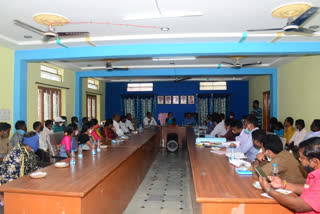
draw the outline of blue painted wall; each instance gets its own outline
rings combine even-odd
[[[227,82],[228,91],[199,91],[199,82],[184,81],[186,82],[175,83],[173,82],[154,82],[154,92],[141,92],[141,94],[147,94],[166,95],[192,95],[204,93],[227,93],[231,95],[231,112],[235,112],[236,118],[240,119],[242,115],[248,114],[249,106],[248,107],[249,100],[249,96],[248,81],[231,81]],[[116,113],[121,114],[121,101],[120,95],[127,94],[140,94],[136,92],[126,92],[127,83],[106,83],[106,107],[105,111],[106,118],[112,118],[112,115]],[[196,112],[196,105],[181,104],[177,105],[172,104],[168,105],[162,104],[164,105],[157,105],[156,114],[166,112],[173,112],[178,124],[181,124],[183,120],[183,116],[185,112]]]

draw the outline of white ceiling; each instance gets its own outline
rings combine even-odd
[[[0,38],[1,44],[17,49],[50,48],[60,47],[55,42],[43,43],[40,36],[13,24],[15,18],[46,31],[46,27],[35,22],[32,18],[34,14],[47,12],[60,14],[66,17],[72,22],[108,22],[120,24],[130,24],[148,26],[169,27],[170,31],[165,32],[157,28],[147,28],[101,24],[71,24],[61,27],[56,27],[56,31],[90,31],[91,41],[98,45],[139,43],[162,42],[238,42],[247,29],[283,27],[287,21],[272,17],[271,12],[274,8],[284,4],[296,2],[296,0],[244,0],[240,1],[234,0],[157,0],[162,12],[201,12],[204,16],[153,19],[149,20],[124,21],[123,18],[128,15],[140,14],[158,14],[155,4],[155,0],[141,0],[137,1],[129,0],[106,1],[102,0],[81,1],[77,0],[58,0],[51,2],[40,0],[25,1],[17,0],[0,1]],[[269,42],[276,37],[276,32],[264,32],[262,33],[248,33],[248,37],[245,42]],[[320,32],[310,36],[286,35],[278,41],[282,42],[291,41],[301,42],[320,41]],[[90,45],[82,37],[62,40],[64,44],[70,47],[77,46],[86,46]],[[320,15],[316,14],[306,25],[306,27],[320,24]],[[314,6],[320,6],[320,0],[306,0]],[[25,39],[24,35],[31,35],[32,39]]]
[[[26,1],[16,0],[4,1],[0,2],[0,44],[17,50],[24,49],[57,48],[62,48],[53,41],[49,42],[42,42],[41,36],[15,25],[13,20],[17,19],[45,31],[48,28],[33,21],[33,16],[38,13],[54,13],[62,15],[68,18],[70,22],[97,22],[149,26],[155,26],[156,28],[137,27],[105,24],[70,24],[60,27],[56,27],[56,31],[89,31],[91,40],[97,46],[115,44],[169,43],[174,42],[184,43],[191,42],[239,42],[246,29],[283,27],[288,20],[275,18],[271,14],[272,10],[284,4],[295,3],[297,0],[244,0],[240,1],[234,0],[157,0],[162,13],[177,12],[202,12],[202,16],[126,21],[122,19],[128,15],[159,14],[154,0],[119,0],[115,1],[95,0],[88,1],[70,0],[56,0],[52,2],[37,0]],[[153,61],[149,58],[139,59],[125,59],[112,63],[114,67],[129,67],[130,69],[184,67],[218,67],[222,61],[235,62],[225,57],[201,57],[191,61],[173,61]],[[105,62],[98,60],[90,60],[92,61],[52,62],[54,64],[77,71],[84,70],[105,70]],[[255,67],[278,67],[296,58],[285,56],[256,56],[243,59],[240,63],[247,63],[261,61],[263,64]],[[295,35],[285,35],[276,42],[307,42],[320,41],[320,31],[311,36]],[[269,42],[277,36],[276,32],[264,32],[260,33],[250,33],[244,42]],[[84,38],[61,39],[63,44],[69,47],[84,46],[90,46]],[[308,27],[320,24],[320,14],[318,12],[304,27]],[[304,2],[320,7],[320,0],[308,0]],[[161,31],[160,27],[169,27],[170,31]],[[32,36],[29,40],[23,36]],[[225,64],[221,67],[230,67]]]

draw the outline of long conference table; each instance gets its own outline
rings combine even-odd
[[[57,168],[53,165],[39,170],[47,173],[47,177],[40,179],[33,179],[28,175],[8,183],[0,187],[0,192],[4,192],[5,214],[11,214],[22,213],[26,214],[43,213],[49,214],[58,213],[65,214],[120,213],[124,211],[148,170],[160,148],[161,132],[160,128],[154,127],[131,137],[130,140],[115,145],[111,145],[106,149],[104,149],[93,158],[88,150],[84,155],[84,159],[77,160],[75,167]],[[233,214],[270,213],[284,214],[293,212],[278,204],[275,200],[261,196],[262,191],[254,188],[252,184],[255,180],[250,176],[239,176],[229,163],[227,157],[214,154],[208,148],[196,147],[195,142],[195,136],[191,128],[186,128],[186,135],[193,180],[194,195],[192,199],[196,207],[200,207],[200,213],[222,214],[227,213]]]

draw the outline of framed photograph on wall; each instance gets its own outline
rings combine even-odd
[[[194,97],[195,96],[188,96],[188,104],[195,104]]]
[[[187,104],[187,96],[180,96],[180,104]]]
[[[158,104],[164,104],[164,96],[160,96],[156,97],[159,98],[157,100]]]
[[[179,104],[179,96],[172,96],[172,103],[175,104]]]
[[[171,104],[171,96],[165,96],[165,104]]]

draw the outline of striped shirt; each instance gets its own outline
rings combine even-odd
[[[254,108],[251,112],[251,114],[257,115],[256,116],[258,120],[259,127],[262,127],[262,109],[258,107],[259,108]]]

